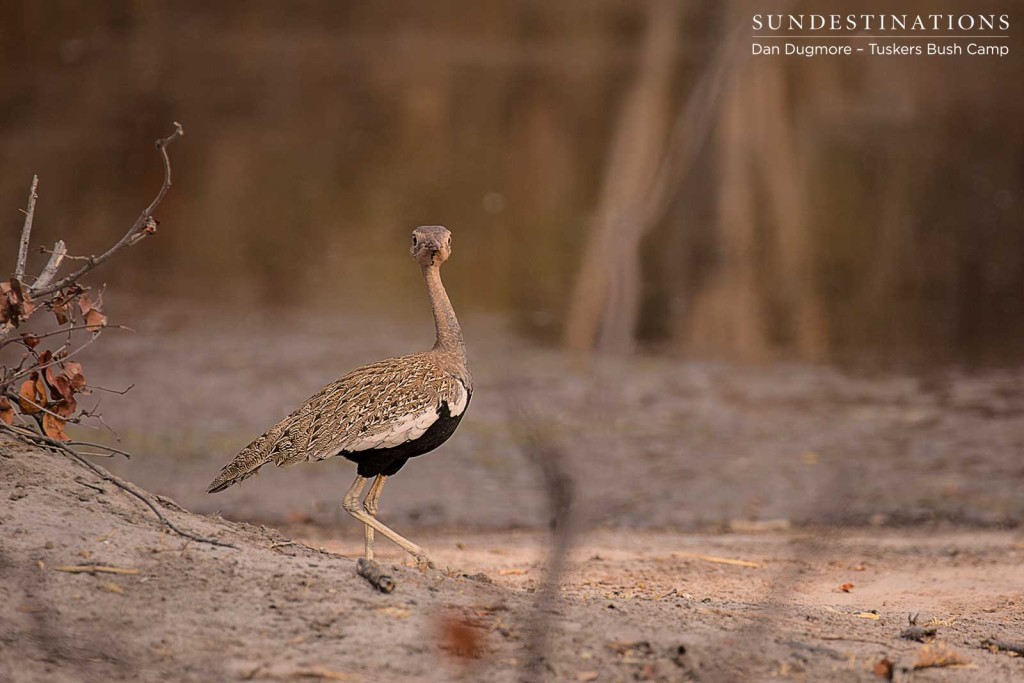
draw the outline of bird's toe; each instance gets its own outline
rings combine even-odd
[[[417,569],[423,572],[436,568],[434,564],[426,554],[418,554],[414,556]]]

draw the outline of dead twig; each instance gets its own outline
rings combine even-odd
[[[49,295],[77,282],[81,277],[106,261],[125,247],[136,244],[148,235],[156,232],[156,224],[152,215],[163,199],[171,186],[171,166],[167,147],[178,138],[184,135],[183,128],[178,122],[174,122],[175,130],[171,135],[156,141],[156,146],[162,157],[164,168],[164,180],[156,196],[142,212],[122,238],[105,252],[97,256],[90,256],[82,267],[55,283],[35,287],[30,290],[30,295],[36,299]]]
[[[12,343],[23,342],[27,340],[38,340],[75,331],[89,329],[90,326],[84,325],[75,325],[42,334],[34,334],[28,333],[18,337],[8,339],[0,342],[0,348]],[[131,328],[121,325],[107,325],[102,329],[117,329],[132,332],[136,331]]]
[[[77,348],[59,357],[55,354],[52,360],[46,363],[33,366],[20,371],[8,378],[3,379],[5,384],[10,384],[22,378],[30,375],[34,372],[40,372],[52,366],[65,362],[79,353],[94,342],[99,337],[103,330],[102,329],[95,332],[90,339]]]
[[[24,279],[27,257],[34,216],[35,207],[37,196],[36,192],[38,184],[38,176],[34,175],[32,180],[25,218],[20,241],[19,248],[18,257],[14,274],[14,278],[21,283]]]
[[[272,542],[268,549],[273,550],[282,547],[294,546],[298,544],[294,541],[288,540],[290,541],[276,542]]]
[[[103,573],[123,575],[136,575],[140,573],[140,570],[132,568],[122,568],[110,566],[98,565],[75,565],[73,566],[62,566],[54,567],[55,571],[74,573],[88,573],[92,574],[99,573]]]
[[[75,477],[74,480],[77,483],[81,485],[91,489],[99,493],[104,493],[107,491],[101,487],[92,484],[87,482],[80,477]]]
[[[199,542],[222,547],[237,548],[233,544],[195,534],[180,528],[161,513],[152,501],[142,492],[136,490],[133,485],[119,478],[100,467],[89,461],[71,447],[64,443],[41,434],[36,434],[26,430],[17,429],[0,421],[0,428],[12,434],[22,442],[28,441],[37,445],[43,445],[60,451],[104,481],[110,483],[139,500],[149,508],[165,526],[175,533],[185,538]]]
[[[761,564],[750,561],[727,558],[690,553],[673,553],[674,556],[683,558],[700,560],[705,562],[751,568],[760,568]]]
[[[822,640],[831,641],[844,641],[866,643],[878,645],[884,647],[891,647],[892,644],[876,640],[842,636],[810,636],[812,637],[816,637]]]
[[[103,449],[113,454],[123,455],[127,459],[131,459],[131,455],[130,453],[107,445],[84,441],[74,440],[66,443],[71,446],[84,446]]]
[[[377,562],[360,557],[357,561],[357,574],[365,579],[382,593],[391,593],[394,589],[396,585],[392,577],[384,572],[384,571]]]
[[[985,639],[981,641],[981,648],[990,650],[991,651],[1005,651],[1017,654],[1017,655],[1024,656],[1024,643],[1020,644],[1016,644],[992,639]]]
[[[123,390],[119,390],[111,389],[104,387],[93,385],[88,385],[88,389],[94,390],[121,395],[125,395],[134,388],[135,384],[133,383],[127,387]]]

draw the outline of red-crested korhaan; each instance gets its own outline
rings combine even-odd
[[[473,392],[472,378],[468,368],[462,331],[440,277],[440,267],[451,254],[451,233],[443,226],[419,226],[412,232],[411,256],[421,267],[432,308],[437,338],[432,350],[376,362],[353,371],[323,388],[290,414],[253,441],[227,464],[208,488],[208,493],[216,493],[257,474],[263,465],[273,462],[278,467],[342,456],[357,464],[357,477],[343,498],[343,509],[365,525],[365,558],[373,560],[375,530],[411,553],[419,566],[431,565],[424,550],[377,520],[378,504],[386,479],[399,471],[410,458],[430,452],[447,441],[463,418]],[[359,502],[361,493],[371,477],[373,481],[363,502]]]

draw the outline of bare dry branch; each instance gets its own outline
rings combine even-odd
[[[54,359],[44,364],[36,365],[18,372],[10,377],[4,379],[4,383],[9,385],[11,383],[30,375],[32,372],[36,372],[44,370],[49,367],[66,361],[83,350],[95,341],[99,337],[103,330],[94,332],[91,338],[77,348],[59,357],[54,353]]]
[[[140,215],[121,239],[100,256],[90,256],[82,267],[55,283],[31,289],[31,296],[37,298],[48,295],[76,282],[84,275],[109,259],[124,247],[133,245],[156,230],[152,215],[171,186],[171,166],[167,148],[173,141],[185,134],[182,126],[175,121],[175,131],[169,136],[156,141],[156,146],[162,157],[164,168],[164,181],[156,196]]]
[[[165,517],[151,500],[141,490],[137,490],[132,484],[119,478],[83,457],[79,452],[63,442],[23,429],[17,429],[0,421],[0,429],[11,434],[20,441],[52,448],[60,451],[104,481],[112,484],[145,504],[167,528],[184,538],[216,546],[236,548],[233,544],[211,538],[204,537],[182,529]]]
[[[50,332],[42,334],[34,334],[8,339],[0,342],[0,348],[12,343],[22,342],[29,338],[33,338],[39,340],[69,332],[88,329],[91,326],[83,325],[78,325],[60,329]],[[103,330],[112,329],[116,329],[134,332],[135,330],[126,326],[120,325],[106,325]],[[106,389],[101,389],[115,393],[125,393]]]
[[[38,176],[34,174],[31,186],[30,193],[27,206],[26,215],[21,236],[19,248],[18,258],[15,269],[14,278],[21,282],[24,278],[27,256],[34,216],[35,205],[37,197]]]
[[[123,456],[127,459],[131,459],[132,455],[128,452],[107,445],[78,440],[73,440],[66,443],[70,446],[84,446],[103,449],[109,451],[114,454],[118,454]]]
[[[67,255],[67,248],[64,240],[58,240],[54,245],[54,249],[50,252],[50,258],[42,271],[33,286],[35,289],[42,290],[48,286],[56,275],[64,259]]]

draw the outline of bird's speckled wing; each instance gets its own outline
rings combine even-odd
[[[322,460],[344,452],[354,452],[396,446],[419,437],[437,420],[441,403],[447,403],[451,416],[461,415],[468,401],[467,387],[429,353],[424,353],[381,361],[358,369],[325,387],[305,402],[297,410],[256,439],[223,468],[207,491],[215,492],[255,475],[263,465],[272,462],[279,467],[309,460]]]
[[[321,390],[290,416],[290,422],[282,435],[282,442],[290,435],[302,435],[301,439],[291,439],[289,453],[282,452],[275,462],[281,465],[307,460],[319,460],[331,457],[341,452],[353,452],[394,446],[420,437],[437,418],[437,412],[442,402],[448,403],[450,411],[457,416],[464,409],[467,396],[461,382],[434,362],[428,353],[379,362],[359,369]]]

